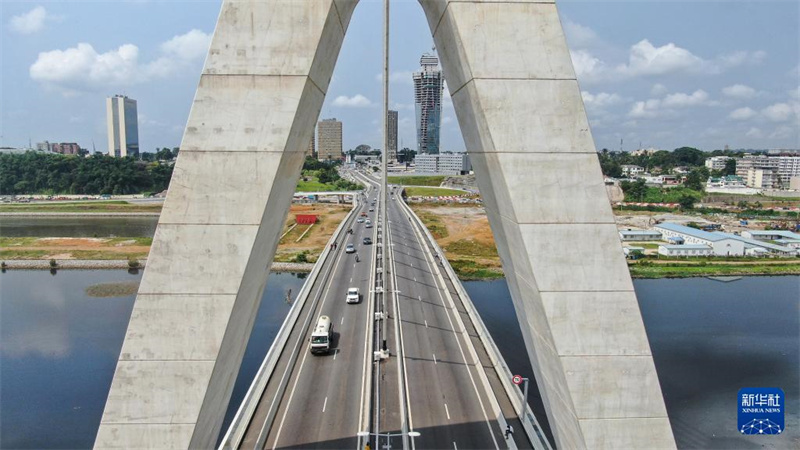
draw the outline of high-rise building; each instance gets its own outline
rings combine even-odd
[[[139,155],[138,125],[137,106],[136,100],[120,95],[107,98],[106,104],[107,108],[108,148],[108,155],[117,157],[134,156]]]
[[[394,161],[397,159],[397,155],[398,117],[398,111],[389,110],[387,119],[388,127],[388,161]]]
[[[323,161],[338,160],[342,158],[342,122],[338,121],[334,118],[329,119],[324,119],[318,123],[318,160]]]
[[[438,56],[425,53],[420,60],[421,70],[413,74],[415,101],[417,135],[418,153],[439,154],[442,97],[443,89],[443,77],[438,65]]]
[[[313,128],[310,143],[308,148],[305,154],[307,156],[313,157],[316,150],[315,147],[315,140],[316,128]]]

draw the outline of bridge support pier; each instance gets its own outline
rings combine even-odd
[[[419,0],[425,10],[493,232],[549,421],[559,448],[675,448],[675,444],[638,305],[619,240],[574,71],[554,1]]]

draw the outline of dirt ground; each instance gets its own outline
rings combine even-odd
[[[147,258],[150,248],[150,238],[71,238],[47,237],[45,238],[0,238],[0,259],[16,259],[142,259]],[[284,227],[276,255],[275,262],[294,262],[300,253],[307,252],[305,258],[310,262],[315,261],[332,235],[351,207],[347,205],[312,204],[308,205],[292,205]],[[309,225],[298,225],[289,231],[295,220],[297,214],[315,214],[319,216],[319,221],[308,230]],[[300,239],[305,230],[309,231]]]

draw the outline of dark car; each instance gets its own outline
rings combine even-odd
[[[367,237],[363,238],[363,244],[366,245],[371,245],[372,243],[372,241],[370,237]]]

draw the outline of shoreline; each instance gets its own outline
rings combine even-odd
[[[143,270],[146,266],[146,259],[141,259],[137,268],[130,268],[127,260],[55,260],[58,264],[55,268],[51,267],[49,260],[6,260],[4,270],[108,270]],[[632,279],[650,279],[703,278],[721,276],[800,276],[800,265],[790,270],[781,272],[762,270],[764,266],[750,270],[723,270],[727,268],[736,266],[724,265],[711,268],[705,266],[703,271],[678,273],[674,272],[675,267],[664,267],[662,273],[654,272],[643,274],[630,273]],[[309,273],[314,268],[314,263],[303,263],[273,262],[270,271],[277,272]],[[459,281],[491,281],[506,278],[502,276],[492,276],[482,277],[471,274],[465,277],[459,276]]]
[[[52,269],[61,270],[140,270],[146,268],[146,258],[139,261],[139,266],[134,268],[129,267],[128,260],[56,260],[57,266],[51,268],[49,260],[6,260],[4,270],[48,270]],[[308,263],[299,263],[273,262],[269,271],[276,272],[286,272],[309,273],[313,268],[314,264]]]
[[[86,218],[109,217],[159,217],[161,213],[159,212],[0,212],[0,217],[73,217]]]

